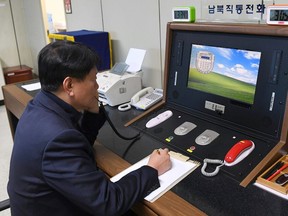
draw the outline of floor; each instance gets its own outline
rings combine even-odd
[[[5,106],[1,105],[3,106],[0,106],[0,200],[4,200],[8,198],[7,189],[8,175],[9,171],[10,157],[12,149],[13,143],[8,120]],[[1,212],[0,211],[0,216],[10,216],[10,210],[8,209]]]

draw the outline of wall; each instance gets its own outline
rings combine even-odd
[[[37,57],[39,52],[46,44],[46,30],[44,29],[41,9],[41,5],[39,0],[15,0],[17,1],[21,1],[23,2],[23,6],[25,22],[25,31],[28,33],[27,42],[29,44],[30,50],[32,57],[32,63],[33,61],[32,67],[34,68],[34,72],[37,73]]]
[[[33,41],[37,44],[42,39],[39,37],[35,37],[35,41],[33,35],[35,31],[37,32],[41,27],[37,26],[37,30],[31,31],[34,27],[30,20],[34,21],[33,19],[37,20],[39,17],[35,16],[34,18],[34,14],[38,15],[36,11],[32,11],[34,12],[30,14],[29,9],[39,10],[39,8],[29,8],[28,13],[25,7],[24,0],[0,0],[0,19],[1,23],[0,40],[0,59],[3,67],[7,67],[14,66],[22,64],[35,68],[35,55],[38,50],[34,52],[33,47],[36,46]],[[11,1],[11,4],[13,13],[11,13],[10,2]],[[13,26],[13,20],[14,18],[15,32]],[[30,18],[32,14],[33,18]],[[19,55],[17,54],[19,49]],[[29,0],[27,0],[28,4]]]
[[[83,1],[79,0],[71,0],[72,10],[72,14],[66,14],[66,20],[67,30],[71,31],[78,30],[86,29],[87,30],[94,30],[103,31],[102,11],[101,0],[87,0]]]
[[[151,0],[124,0],[120,1],[110,0],[105,0],[103,3],[103,10],[104,30],[110,32],[113,42],[114,62],[123,62],[125,61],[130,48],[147,49],[142,68],[143,72],[143,85],[146,86],[160,87],[162,77],[161,74],[161,41],[160,34],[159,11],[159,1]],[[122,8],[122,10],[118,9]]]
[[[125,61],[129,48],[133,47],[147,50],[143,65],[144,76],[143,81],[144,86],[162,87],[164,66],[166,30],[166,23],[171,20],[171,11],[174,6],[194,5],[196,8],[196,17],[201,19],[201,2],[205,1],[192,0],[188,1],[182,0],[147,0],[143,1],[139,0],[71,0],[72,4],[72,14],[66,14],[67,31],[79,30],[83,29],[94,30],[107,31],[111,33],[113,49],[113,58],[114,62]],[[21,62],[29,66],[34,68],[34,72],[37,73],[37,54],[46,43],[41,11],[41,5],[39,0],[11,0],[14,17],[16,25],[16,31],[20,49]],[[3,67],[18,65],[19,61],[17,55],[15,38],[13,31],[12,20],[9,5],[9,0],[0,0],[0,5],[3,1],[7,6],[0,8],[1,31],[0,34],[0,56]],[[287,0],[275,0],[275,3],[280,4],[287,3]]]
[[[79,21],[79,15],[85,11],[85,14],[90,13],[84,10],[91,6],[89,3],[88,7],[80,1],[74,0],[72,3],[72,14],[67,14],[66,17],[68,30],[72,30],[83,29],[87,22],[91,24],[95,23],[95,25],[85,29],[109,31],[112,39],[113,59],[113,63],[125,61],[130,48],[137,48],[147,50],[142,68],[143,70],[143,85],[161,88],[163,80],[165,44],[166,34],[166,25],[168,21],[171,21],[171,10],[175,5],[179,5],[179,1],[151,0],[142,1],[140,0],[123,0],[119,1],[115,0],[98,0],[98,5],[93,12],[95,18],[90,20],[84,17]],[[199,1],[181,1],[181,5],[191,5],[191,2],[195,2],[194,6],[200,7]]]
[[[2,63],[2,67],[13,66],[21,64],[25,64],[29,66],[33,65],[30,49],[30,44],[26,41],[28,41],[28,37],[26,29],[26,24],[23,6],[23,1],[21,0],[12,1],[12,10],[14,11],[13,16],[15,23],[15,27],[17,35],[17,38],[15,36],[12,19],[11,11],[10,7],[9,0],[0,0],[0,19],[1,23],[0,40],[0,59]],[[20,54],[20,62],[18,56],[16,38],[18,42],[18,46]]]
[[[5,65],[18,64],[19,64],[19,62],[18,58],[13,58],[13,56],[17,56],[17,49],[14,34],[13,26],[9,3],[8,1],[1,1],[0,14],[1,25],[0,38],[1,43],[0,50],[0,58],[2,62],[3,68]]]

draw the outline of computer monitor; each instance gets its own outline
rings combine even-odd
[[[187,86],[189,88],[224,97],[247,104],[253,105],[260,63],[261,52],[238,49],[211,46],[195,44],[192,45],[189,70]]]
[[[182,110],[190,114],[227,127],[250,134],[258,136],[262,136],[266,139],[279,140],[285,109],[288,82],[287,84],[288,40],[286,37],[280,37],[261,32],[258,35],[256,31],[251,34],[242,30],[237,33],[237,28],[233,28],[231,32],[228,28],[222,32],[216,25],[198,28],[198,25],[190,25],[185,29],[182,25],[170,24],[170,30],[168,26],[169,43],[166,58],[166,67],[165,71],[167,79],[166,104],[177,109]]]

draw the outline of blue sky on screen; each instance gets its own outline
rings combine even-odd
[[[209,46],[197,45],[193,44],[192,47],[190,66],[191,68],[195,68],[196,56],[199,51],[207,51],[213,53],[215,56],[214,67],[212,71],[248,83],[256,85],[261,54],[261,52],[236,49],[224,48]]]

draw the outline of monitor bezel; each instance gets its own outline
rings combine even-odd
[[[281,133],[281,129],[286,100],[287,89],[282,88],[287,84],[287,73],[282,62],[288,62],[288,47],[283,46],[283,42],[288,40],[284,37],[276,37],[269,35],[263,35],[260,31],[258,35],[253,31],[250,33],[237,31],[237,26],[233,26],[233,30],[229,32],[223,32],[213,25],[213,28],[209,25],[207,29],[201,28],[197,25],[190,25],[189,28],[182,28],[182,25],[176,27],[168,24],[168,30],[167,34],[170,39],[167,45],[165,65],[166,81],[166,92],[165,99],[167,104],[182,109],[191,114],[201,116],[209,120],[214,121],[220,124],[232,125],[261,136],[267,136],[272,139],[279,139]],[[261,52],[262,57],[260,62],[258,78],[255,94],[254,104],[252,105],[243,103],[219,96],[202,92],[187,88],[187,83],[190,60],[191,44],[204,44],[209,46],[224,47],[236,49],[249,50]],[[273,83],[270,72],[273,59],[277,52],[281,53],[278,76],[275,84]],[[205,108],[206,101],[224,106],[224,111],[223,113]],[[271,40],[274,44],[271,50]]]

